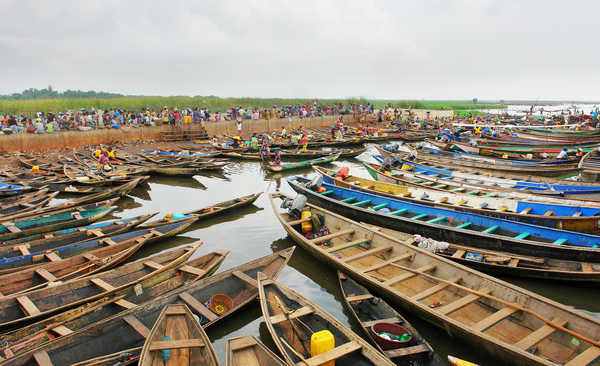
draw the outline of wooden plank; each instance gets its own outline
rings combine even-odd
[[[243,272],[239,271],[235,271],[231,273],[233,274],[232,275],[243,281],[256,288],[258,288],[258,284],[256,280],[247,275]]]
[[[345,297],[348,302],[354,302],[367,300],[373,298],[374,296],[370,294],[364,294],[362,295],[358,295]]]
[[[336,252],[344,249],[353,247],[357,246],[362,243],[366,244],[370,244],[371,240],[369,239],[361,239],[353,241],[347,242],[333,247],[331,247],[326,250],[330,253]]]
[[[107,238],[105,238],[101,240],[104,243],[110,246],[113,246],[118,244],[109,237]]]
[[[533,209],[530,207],[528,207],[524,209],[519,213],[524,215],[526,214],[530,214],[528,213]]]
[[[379,254],[379,253],[391,250],[393,248],[392,245],[385,245],[371,249],[365,251],[349,257],[345,258],[342,259],[343,262],[348,263],[352,261],[356,260],[373,255]]]
[[[375,324],[382,322],[391,323],[397,323],[401,321],[402,320],[397,317],[393,317],[391,318],[379,319],[377,320],[361,322],[361,324],[363,327],[364,328],[370,328]]]
[[[293,319],[308,315],[314,312],[314,309],[308,306],[304,306],[291,312],[288,314],[278,314],[270,317],[270,320],[273,325],[280,323],[289,319]]]
[[[354,234],[356,230],[350,229],[346,229],[348,230],[343,230],[324,236],[313,239],[312,242],[313,244],[317,244],[328,241],[328,240],[342,236],[347,235]]]
[[[73,333],[73,331],[67,327],[63,325],[59,325],[59,326],[52,328],[51,330],[60,336],[65,336],[69,334]]]
[[[184,302],[194,310],[199,313],[210,321],[216,320],[219,317],[187,292],[184,292],[178,295]]]
[[[331,350],[305,360],[297,364],[298,365],[318,366],[328,362],[339,358],[361,349],[362,349],[362,345],[356,341],[352,341],[334,348]]]
[[[53,282],[57,280],[55,276],[47,270],[44,268],[39,268],[35,270],[36,275],[37,274],[49,282]]]
[[[192,274],[199,276],[204,276],[206,273],[206,271],[189,265],[183,265],[183,266],[178,269],[178,270]]]
[[[387,357],[391,359],[396,358],[400,358],[412,355],[423,353],[427,353],[431,350],[424,344],[421,344],[413,346],[384,351],[384,353]]]
[[[483,332],[489,328],[495,325],[501,321],[519,310],[515,308],[511,307],[504,307],[487,317],[481,320],[472,326],[475,330]]]
[[[191,348],[196,348],[205,346],[204,342],[200,339],[178,339],[180,340],[158,341],[154,341],[150,343],[149,350],[154,351],[170,349]]]
[[[23,256],[29,255],[31,254],[27,246],[28,245],[20,245],[15,247],[15,250],[19,251]]]
[[[95,235],[93,236],[99,237],[104,236],[104,234],[101,230],[96,228],[97,229],[93,229],[87,230],[87,235],[90,236]]]
[[[41,350],[34,353],[33,352],[33,357],[38,366],[53,366],[53,364],[47,352],[43,350]]]
[[[151,268],[155,270],[159,270],[163,268],[164,266],[160,264],[150,260],[142,262],[144,265]]]
[[[440,291],[444,289],[449,286],[450,286],[450,284],[443,282],[442,282],[423,291],[412,296],[412,297],[415,301],[419,301]],[[457,278],[451,279],[450,282],[455,283],[457,283],[460,279],[458,276]]]
[[[513,267],[517,267],[519,263],[520,259],[518,258],[512,258],[509,263],[508,266]]]
[[[230,348],[232,352],[239,351],[239,350],[255,346],[257,345],[257,343],[254,338],[248,337],[244,337],[244,338],[235,340],[230,342]]]
[[[454,258],[462,258],[466,252],[466,251],[462,249],[458,249],[452,256]]]
[[[124,299],[119,299],[121,300],[115,301],[115,305],[116,304],[126,309],[130,309],[136,307],[137,305],[128,301]]]
[[[581,271],[584,272],[594,272],[592,264],[583,262],[581,264]]]
[[[89,280],[95,285],[106,291],[112,291],[116,288],[103,280],[99,278],[93,278]]]
[[[582,216],[582,211],[578,211],[574,213],[573,214],[572,216],[574,217],[578,217]]]
[[[408,271],[407,272],[391,278],[383,282],[384,284],[389,286],[416,276],[420,273],[430,271],[436,268],[436,265],[430,264],[423,266],[415,269],[416,272],[412,272]]]
[[[474,294],[469,294],[448,304],[437,308],[438,312],[444,315],[446,315],[461,308],[470,304],[478,300],[481,296]],[[489,289],[485,288],[478,291],[486,294],[492,291]]]
[[[132,315],[128,315],[123,318],[124,321],[130,326],[140,335],[144,338],[147,338],[150,333],[150,330],[134,316]]]
[[[551,335],[557,330],[555,328],[546,324],[532,332],[513,345],[523,350],[527,350]],[[568,321],[556,318],[551,321],[561,326],[565,326]]]
[[[83,257],[88,260],[91,261],[99,261],[100,259],[96,256],[90,253],[85,253],[87,254],[83,254]]]
[[[312,221],[313,220],[309,217],[307,218],[301,219],[289,221],[286,223],[288,224],[292,226],[293,226],[306,222]]]
[[[82,220],[83,218],[79,212],[74,212],[73,214],[72,212],[72,217],[76,219],[77,220]]]
[[[56,252],[45,253],[46,258],[53,262],[62,260],[56,253]]]
[[[41,312],[33,302],[28,297],[24,295],[25,296],[20,296],[16,298],[26,315],[31,316],[33,316],[41,314]]]
[[[550,210],[549,210],[545,212],[543,216],[551,216],[555,215],[555,212],[554,212]]]
[[[587,366],[598,358],[600,357],[600,348],[591,346],[571,360],[564,365],[567,366]]]
[[[1,224],[4,225],[6,229],[12,233],[19,233],[22,231],[13,224],[15,223],[10,222],[6,222]]]
[[[378,269],[384,267],[393,263],[413,257],[413,253],[407,253],[400,255],[371,266],[364,269],[360,270],[360,272],[364,273]]]

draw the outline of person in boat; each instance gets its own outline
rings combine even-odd
[[[307,152],[307,136],[306,132],[302,131],[301,143],[302,147],[302,152]]]
[[[234,138],[233,136],[233,142],[232,146],[235,148],[241,147],[240,146],[240,138],[239,136],[235,136]]]
[[[279,149],[274,149],[275,152],[273,164],[275,166],[279,166],[281,163],[281,153]]]
[[[286,138],[287,134],[287,132],[285,126],[282,126],[281,135],[280,135],[282,140],[284,140]]]
[[[557,159],[565,159],[567,157],[567,153],[568,151],[567,147],[564,147],[559,153],[557,156]]]
[[[583,151],[581,147],[580,147],[578,148],[577,149],[576,155],[578,158],[582,158],[584,154],[583,155]]]
[[[102,172],[104,169],[105,165],[107,165],[109,160],[108,158],[108,154],[106,152],[102,151],[98,159],[98,168],[99,172]]]
[[[258,144],[258,138],[256,133],[253,133],[253,134],[250,140],[250,151],[253,152],[258,152],[259,149]]]
[[[261,158],[264,160],[268,160],[270,156],[270,150],[268,142],[268,140],[265,136],[265,138],[263,138],[261,149]]]
[[[114,147],[110,146],[107,153],[107,156],[110,161],[118,161],[118,159],[116,157],[116,149],[115,151]]]
[[[94,156],[97,158],[99,158],[102,153],[102,149],[100,145],[98,146],[97,147],[94,152]]]

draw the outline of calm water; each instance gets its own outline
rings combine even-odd
[[[148,186],[136,188],[129,197],[119,201],[120,210],[115,215],[119,217],[126,217],[158,211],[161,215],[194,209],[252,193],[274,190],[277,185],[276,179],[265,176],[258,163],[252,162],[230,164],[223,174],[202,175],[191,178],[173,178],[157,177],[150,180]],[[231,251],[219,270],[227,269],[272,252],[290,247],[293,243],[275,218],[266,195],[261,195],[255,205],[215,219],[197,223],[187,232],[177,237],[153,244],[139,252],[134,259],[138,259],[200,240],[205,244],[194,255],[200,256],[216,249],[227,249]],[[335,271],[309,255],[297,246],[294,256],[279,277],[280,281],[313,301],[358,333],[360,328],[350,322],[347,312],[342,304]],[[225,363],[225,342],[230,337],[242,335],[255,335],[274,350],[274,346],[262,318],[260,308],[256,302],[207,332],[223,364]],[[437,354],[431,365],[446,365],[446,355],[451,354],[484,365],[500,365],[470,346],[449,337],[442,330],[425,323],[404,312],[406,317],[432,345]],[[533,281],[510,278],[504,279],[567,305],[593,312],[600,312],[600,295],[597,291],[552,283],[548,281]],[[336,166],[350,166],[352,175],[368,176],[361,167],[358,159],[349,161],[335,162]],[[281,191],[293,193],[283,177],[280,181]],[[369,160],[372,150],[358,157],[362,160]],[[292,172],[296,174],[310,173],[311,169]]]

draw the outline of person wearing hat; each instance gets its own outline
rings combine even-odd
[[[583,156],[583,151],[581,147],[577,148],[576,156],[579,158],[582,158]]]

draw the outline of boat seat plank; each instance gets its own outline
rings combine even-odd
[[[313,239],[312,242],[313,244],[317,244],[328,241],[328,240],[342,236],[356,233],[354,229],[346,229],[348,230],[343,230],[327,235]]]
[[[346,299],[349,302],[357,302],[367,300],[373,298],[374,296],[370,294],[365,294],[361,295],[347,296]]]
[[[518,258],[513,258],[509,261],[508,266],[511,267],[517,267],[519,263],[520,259]]]
[[[514,344],[514,346],[523,350],[527,350],[551,335],[557,330],[555,328],[546,324],[532,332]],[[552,320],[557,325],[564,326],[568,323],[566,320],[556,318]]]
[[[55,253],[57,252],[50,252],[45,254],[46,258],[53,262],[62,260],[59,255]]]
[[[320,354],[300,362],[298,365],[317,366],[339,358],[361,349],[362,349],[362,345],[356,341],[352,341],[334,348],[331,350]]]
[[[470,304],[480,299],[481,296],[474,294],[469,294],[448,304],[437,308],[438,312],[444,315],[446,315],[461,308]],[[478,291],[486,294],[492,291],[489,289],[485,288]]]
[[[5,226],[6,229],[12,233],[19,233],[22,231],[17,227],[16,227],[14,223],[10,222],[5,222],[1,224],[4,226]]]
[[[257,345],[257,343],[253,338],[247,337],[245,338],[236,340],[231,342],[230,347],[231,351],[233,352],[241,350],[247,348],[252,347]]]
[[[99,278],[93,278],[89,280],[95,285],[106,291],[111,291],[115,290],[115,287],[110,284]]]
[[[132,315],[128,315],[123,318],[124,321],[130,326],[140,335],[145,339],[150,334],[150,330],[134,316]]]
[[[572,214],[573,217],[578,217],[582,216],[582,211],[578,211]]]
[[[564,365],[566,366],[587,366],[598,358],[600,357],[600,348],[591,346]]]
[[[232,275],[239,279],[256,288],[258,288],[258,284],[256,280],[252,278],[245,273],[241,271],[235,271],[231,273],[233,274]]]
[[[423,266],[416,269],[414,270],[419,273],[411,272],[407,272],[391,278],[385,281],[384,284],[387,285],[392,285],[399,282],[409,279],[416,276],[420,273],[430,271],[436,268],[436,265],[430,264]]]
[[[515,308],[511,307],[504,307],[487,317],[481,320],[474,325],[473,324],[473,328],[477,331],[485,332],[488,329],[501,321],[519,310]]]
[[[49,282],[53,282],[57,280],[57,278],[45,268],[39,268],[35,270],[36,275],[37,274]]]
[[[60,336],[65,336],[69,334],[73,333],[73,331],[67,327],[63,325],[59,325],[59,326],[52,328],[51,330]]]
[[[394,317],[390,318],[380,319],[376,320],[360,322],[364,329],[365,328],[370,328],[375,324],[382,322],[389,323],[397,323],[401,321],[402,320],[397,317]]]
[[[124,299],[119,299],[121,300],[115,301],[115,305],[116,304],[126,309],[130,309],[136,307],[137,305]]]
[[[27,246],[28,245],[20,245],[15,247],[15,250],[19,251],[23,256],[29,255],[31,254]]]
[[[31,316],[37,315],[41,314],[41,312],[37,307],[31,300],[30,298],[24,295],[25,296],[20,296],[16,298],[17,302],[19,303],[26,315]]]
[[[108,238],[102,239],[102,242],[110,246],[118,245],[117,244],[117,243],[109,237]]]
[[[306,222],[312,221],[313,220],[309,217],[307,218],[295,220],[289,221],[288,220],[287,224],[293,226]]]
[[[206,273],[206,271],[189,265],[184,265],[180,267],[179,270],[185,272],[199,276],[204,276]]]
[[[270,317],[270,320],[273,325],[278,324],[284,321],[301,317],[314,313],[314,309],[308,306],[304,306],[302,307],[297,309],[287,314],[278,314]]]
[[[33,357],[38,366],[53,366],[53,364],[47,352],[43,350],[41,350],[34,353],[33,352]]]
[[[368,239],[361,239],[353,241],[352,241],[329,248],[328,251],[330,253],[336,252],[345,249],[357,246],[361,244],[368,244],[372,241]]]
[[[450,286],[450,284],[443,282],[442,282],[412,296],[412,297],[415,301],[419,301],[440,291],[444,289],[449,286]],[[452,279],[451,278],[450,282],[455,283],[459,282],[460,278],[461,277],[457,277]]]
[[[87,230],[87,235],[90,236],[95,235],[96,237],[100,237],[104,235],[104,233],[100,230],[96,228],[97,229],[93,229]]]
[[[422,353],[427,353],[431,350],[424,344],[420,344],[418,345],[408,347],[389,350],[384,351],[384,353],[387,357],[391,359],[395,358],[399,358]]]
[[[83,218],[79,212],[74,212],[73,214],[72,212],[72,217],[76,219],[77,220],[82,220]]]
[[[454,258],[461,258],[465,255],[466,251],[462,249],[458,249],[452,256]]]
[[[178,340],[158,341],[150,342],[149,351],[156,351],[169,349],[192,348],[204,347],[205,346],[204,342],[200,339],[182,339]]]
[[[545,212],[543,216],[551,216],[555,215],[555,212],[554,212],[550,210],[549,210]]]
[[[199,313],[210,321],[216,320],[219,317],[187,292],[184,292],[178,295],[183,301],[193,309]]]
[[[532,208],[530,207],[528,207],[524,209],[519,213],[524,215],[529,214],[530,211],[531,213]]]
[[[356,260],[373,255],[379,254],[379,253],[391,250],[394,247],[391,245],[383,245],[383,246],[370,249],[360,253],[358,253],[349,257],[343,258],[342,260],[347,263]]]
[[[366,273],[384,267],[396,262],[414,257],[412,253],[406,253],[401,255],[400,255],[381,262],[363,269],[359,272]]]
[[[82,255],[84,258],[90,261],[99,261],[100,259],[96,256],[90,253],[86,253]]]
[[[151,268],[155,270],[159,270],[163,268],[164,266],[160,264],[150,260],[142,262],[144,265]]]

